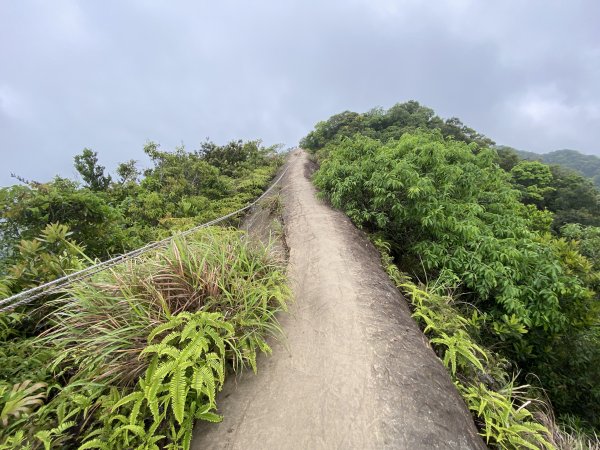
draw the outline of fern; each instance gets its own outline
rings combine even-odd
[[[37,439],[41,441],[44,446],[45,450],[48,450],[55,447],[53,438],[57,438],[64,434],[66,430],[70,428],[75,426],[75,421],[67,421],[62,423],[56,427],[49,430],[43,430],[36,433],[35,436]]]
[[[221,417],[210,412],[215,406],[216,392],[221,389],[224,379],[224,365],[227,339],[232,337],[234,330],[218,313],[199,312],[194,314],[181,313],[151,332],[148,339],[149,345],[141,353],[140,357],[151,357],[145,376],[140,379],[135,390],[116,401],[107,420],[123,417],[110,433],[109,442],[117,448],[141,445],[152,447],[165,438],[175,442],[190,442],[194,419],[219,421]],[[99,442],[94,438],[89,441],[90,449]],[[155,434],[158,429],[164,429],[167,434]],[[149,424],[140,418],[153,417]]]
[[[487,356],[483,349],[473,342],[464,330],[460,330],[449,336],[445,332],[440,332],[440,337],[430,339],[430,343],[441,345],[446,347],[443,360],[444,365],[451,370],[451,375],[456,376],[457,367],[467,368],[471,365],[480,371],[484,370],[482,362],[479,358],[487,359]]]
[[[170,398],[169,399],[175,418],[179,424],[183,423],[185,403],[189,389],[187,385],[185,370],[193,364],[191,363],[185,363],[177,365],[171,376],[169,391]]]
[[[466,385],[457,381],[455,384],[470,408],[484,423],[484,430],[482,434],[488,443],[493,442],[502,448],[527,448],[536,450],[541,447],[549,449],[555,448],[545,437],[548,433],[547,428],[536,422],[531,412],[525,407],[516,407],[513,399],[518,392],[511,381],[498,392],[494,392],[481,383]]]
[[[549,430],[535,419],[534,415],[528,408],[531,402],[519,394],[528,386],[514,387],[514,381],[508,381],[496,392],[479,381],[480,377],[489,377],[488,373],[498,369],[491,366],[491,361],[495,356],[491,351],[478,345],[468,331],[476,328],[482,318],[474,311],[471,318],[467,319],[453,306],[451,297],[445,297],[425,286],[416,286],[392,264],[388,244],[380,242],[375,242],[382,255],[382,261],[387,268],[390,276],[404,293],[414,308],[413,317],[423,325],[424,331],[430,338],[430,343],[436,347],[444,365],[449,370],[455,384],[470,410],[481,422],[481,433],[488,444],[493,444],[503,449],[514,449],[521,448],[538,449],[542,448],[551,449],[555,448],[548,440]],[[501,370],[497,380],[508,378]]]
[[[0,450],[11,450],[15,449],[24,450],[31,450],[32,446],[28,443],[25,434],[24,430],[19,430],[12,435],[7,437],[4,441],[0,443]]]
[[[184,240],[177,240],[172,247],[95,276],[94,281],[72,285],[65,298],[78,300],[66,302],[63,298],[47,303],[49,314],[40,325],[49,330],[43,336],[21,339],[23,324],[28,326],[29,316],[13,314],[0,316],[0,339],[6,342],[18,341],[18,346],[5,345],[0,352],[6,380],[18,371],[19,375],[13,382],[22,382],[26,373],[40,373],[40,380],[54,380],[46,389],[26,392],[31,386],[19,385],[18,392],[12,392],[13,383],[0,382],[0,449],[79,448],[108,448],[117,450],[135,448],[188,448],[195,420],[220,421],[221,417],[215,413],[217,395],[225,380],[225,358],[237,369],[245,366],[257,351],[270,351],[263,337],[280,331],[273,313],[284,309],[289,293],[282,267],[270,260],[267,250],[249,243],[238,230],[211,229]],[[45,393],[53,393],[45,403]],[[35,353],[22,349],[38,348]]]

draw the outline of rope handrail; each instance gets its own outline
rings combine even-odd
[[[201,229],[217,224],[251,208],[264,198],[281,180],[287,171],[287,166],[279,177],[256,199],[242,208],[220,217],[178,233],[158,241],[149,243],[139,248],[98,263],[43,284],[23,291],[1,300],[0,301],[0,313],[11,310],[19,306],[30,302],[42,296],[47,295],[62,289],[67,286],[75,282],[88,278],[93,275],[123,262],[137,257],[149,251],[160,247],[170,242],[174,239],[178,237],[186,236]]]

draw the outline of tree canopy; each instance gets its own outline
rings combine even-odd
[[[362,114],[348,111],[337,114],[322,122],[317,123],[314,130],[301,140],[300,146],[314,151],[322,148],[327,144],[340,137],[350,137],[357,133],[385,142],[400,138],[405,132],[414,131],[418,129],[440,130],[443,136],[467,142],[473,142],[481,146],[493,145],[493,141],[465,125],[456,117],[444,120],[435,114],[433,110],[420,104],[416,101],[412,100],[404,103],[398,103],[387,110],[376,108]]]

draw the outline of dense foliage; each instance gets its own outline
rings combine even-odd
[[[181,147],[172,152],[163,151],[154,143],[148,143],[144,149],[154,165],[141,176],[133,160],[120,164],[117,170],[118,180],[113,180],[98,163],[97,153],[87,149],[75,158],[75,165],[85,184],[58,177],[48,183],[30,182],[0,189],[0,277],[7,275],[7,268],[19,258],[19,241],[35,239],[48,224],[57,223],[68,226],[72,239],[82,246],[87,256],[101,259],[135,248],[179,229],[210,220],[242,207],[260,194],[270,180],[281,161],[276,152],[276,147],[263,147],[259,141],[234,141],[222,147],[206,141],[199,150],[189,152]]]
[[[475,312],[479,318],[470,331],[482,349],[491,348],[509,364],[513,373],[543,388],[563,421],[574,416],[590,426],[600,427],[600,351],[598,286],[596,234],[585,227],[587,217],[597,219],[598,194],[592,185],[578,175],[536,162],[511,161],[479,142],[454,136],[434,127],[426,126],[414,131],[408,129],[389,139],[381,139],[385,132],[334,133],[314,146],[320,167],[314,178],[315,184],[333,205],[344,210],[355,223],[387,242],[396,263],[416,279],[425,280],[454,292],[461,297],[461,314],[469,320]],[[314,134],[320,134],[329,121],[317,125],[316,130],[303,141],[312,146]],[[564,238],[557,234],[565,222],[577,222],[584,225],[564,227]],[[449,336],[434,337],[436,346]]]
[[[215,396],[222,386],[229,369],[256,368],[256,352],[270,352],[264,337],[279,330],[273,314],[284,308],[288,295],[283,269],[271,259],[269,250],[250,242],[241,232],[214,228],[173,243],[171,247],[122,264],[87,281],[73,285],[59,295],[47,296],[0,316],[0,449],[85,448],[189,448],[194,420],[218,421]],[[264,190],[281,161],[274,147],[264,148],[257,142],[234,141],[222,147],[206,141],[198,151],[164,152],[151,142],[144,149],[154,165],[141,174],[133,160],[119,164],[115,180],[99,165],[97,154],[87,148],[75,158],[75,165],[85,185],[59,177],[47,183],[29,182],[0,189],[0,299],[81,268],[95,261],[140,246],[149,241],[230,213],[248,204]]]
[[[314,128],[300,143],[301,147],[315,151],[323,148],[329,143],[340,137],[350,137],[358,133],[385,142],[401,137],[404,133],[420,129],[439,130],[443,135],[467,142],[474,142],[480,145],[490,145],[494,142],[465,125],[456,117],[444,120],[435,114],[433,110],[421,105],[415,101],[411,101],[404,103],[399,103],[386,110],[378,107],[362,114],[347,111],[333,116],[326,121],[320,122]]]
[[[542,162],[551,165],[558,165],[575,171],[592,180],[596,186],[600,186],[600,158],[594,155],[589,155],[583,154],[575,150],[564,149],[542,154],[524,151],[515,150],[519,157],[523,159]]]
[[[389,252],[389,244],[379,239],[375,239],[374,243],[381,252],[383,265],[392,279],[410,302],[413,309],[413,318],[421,325],[430,342],[450,374],[458,391],[462,394],[468,407],[473,413],[487,443],[503,448],[549,448],[558,447],[556,437],[550,435],[550,429],[543,425],[541,419],[552,420],[545,411],[529,406],[526,389],[529,386],[515,386],[515,380],[507,371],[507,360],[491,349],[478,344],[476,337],[480,334],[481,324],[486,319],[475,310],[470,317],[464,315],[459,301],[452,296],[442,285],[434,284],[430,286],[415,284],[397,268]]]
[[[600,226],[600,193],[591,180],[563,166],[557,165],[548,165],[539,161],[521,160],[518,153],[511,149],[502,148],[497,150],[498,157],[497,161],[501,167],[512,175],[512,183],[522,194],[521,200],[525,203],[532,204],[541,210],[546,209],[553,213],[553,231],[558,232],[561,227],[568,223],[577,223],[596,226]]]
[[[242,236],[242,232],[212,229],[173,243],[170,248],[124,264],[95,276],[94,280],[70,286],[65,296],[48,303],[42,322],[44,331],[36,336],[27,336],[19,325],[28,318],[21,312],[0,315],[0,350],[4,353],[0,376],[0,448],[94,448],[117,449],[144,448],[189,448],[194,420],[220,421],[220,417],[214,413],[216,392],[223,386],[228,367],[238,370],[245,366],[256,368],[256,352],[270,352],[264,337],[279,330],[273,314],[284,308],[289,295],[283,269],[272,260],[268,251]]]

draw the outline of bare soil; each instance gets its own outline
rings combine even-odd
[[[481,449],[485,447],[475,428],[471,416],[441,363],[412,319],[407,304],[382,269],[378,253],[363,234],[353,226],[347,217],[316,198],[315,190],[310,181],[311,165],[305,152],[297,150],[290,157],[282,191],[286,241],[289,249],[289,271],[295,298],[289,313],[280,317],[287,339],[273,345],[273,356],[259,358],[257,375],[247,372],[227,383],[216,402],[225,419],[219,424],[198,423],[192,449],[372,449],[389,448],[412,449]]]

